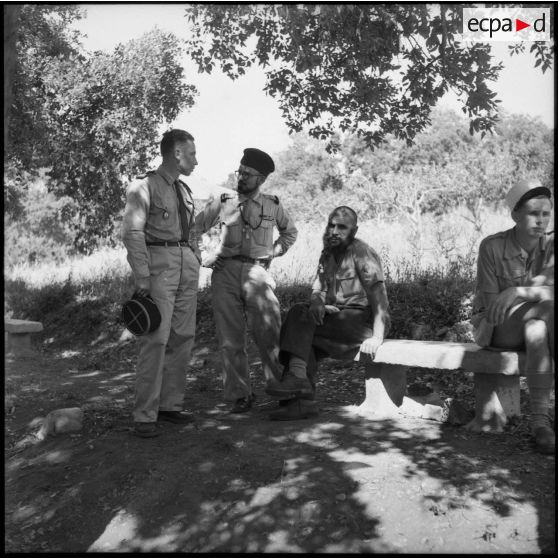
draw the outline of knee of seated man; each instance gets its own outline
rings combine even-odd
[[[533,319],[526,322],[525,327],[525,340],[528,345],[540,344],[547,342],[548,333],[548,329],[546,324],[544,320],[540,319]]]
[[[552,327],[554,322],[554,300],[543,300],[536,303],[536,317],[533,317],[532,320],[537,320],[545,322],[550,327]]]

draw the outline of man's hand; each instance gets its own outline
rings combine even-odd
[[[326,313],[326,308],[324,304],[320,301],[321,302],[312,302],[310,305],[309,312],[312,317],[317,325],[323,325],[323,318]]]
[[[383,338],[374,336],[364,340],[360,347],[360,353],[369,355],[370,359],[374,360],[376,354],[378,349],[383,342]]]
[[[202,266],[213,269],[214,271],[218,271],[222,268],[225,260],[218,255],[210,255],[203,259]]]
[[[282,246],[279,244],[274,244],[269,252],[269,256],[270,260],[275,258],[281,256],[283,252]]]
[[[145,278],[140,278],[136,279],[135,290],[140,296],[146,296],[150,295],[150,277],[143,277]]]
[[[510,287],[500,293],[490,304],[487,310],[486,316],[489,323],[493,325],[500,325],[505,320],[507,312],[517,298],[518,297],[517,288],[515,287]]]
[[[340,311],[341,310],[337,307],[333,305],[325,305],[325,313],[328,314],[336,313]]]

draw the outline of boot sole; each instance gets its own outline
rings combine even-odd
[[[271,396],[282,399],[286,399],[301,398],[307,397],[312,395],[312,390],[298,390],[284,391],[278,390],[271,388],[267,388],[269,389],[265,389],[265,393]]]

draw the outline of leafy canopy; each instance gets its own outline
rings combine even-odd
[[[124,205],[125,189],[130,178],[146,169],[157,154],[162,123],[173,121],[182,110],[193,105],[196,92],[194,87],[186,84],[181,62],[182,45],[174,35],[156,29],[135,40],[117,46],[112,53],[95,52],[91,54],[83,52],[77,37],[68,31],[68,24],[80,14],[69,6],[34,6],[23,6],[20,23],[29,26],[21,31],[17,46],[18,67],[14,87],[14,103],[11,113],[7,159],[10,167],[7,171],[8,189],[21,193],[27,181],[20,171],[37,172],[42,168],[48,169],[46,177],[48,191],[72,201],[60,209],[62,219],[69,223],[74,232],[74,244],[81,252],[91,252],[101,239],[113,240],[118,217]],[[48,48],[41,41],[51,42],[55,37],[57,47]]]
[[[466,118],[453,111],[434,108],[432,115],[432,124],[416,137],[414,145],[409,148],[404,141],[389,136],[384,144],[371,153],[364,141],[353,134],[335,138],[340,147],[335,154],[327,154],[321,141],[297,133],[288,149],[274,156],[277,169],[266,182],[266,190],[279,195],[296,222],[311,221],[322,224],[334,205],[348,205],[357,211],[360,219],[387,218],[432,213],[440,215],[455,207],[466,206],[475,217],[482,207],[501,204],[507,191],[522,176],[538,177],[544,184],[552,188],[554,173],[553,133],[540,120],[525,116],[503,114],[495,129],[495,134],[483,137],[469,135]]]
[[[202,71],[211,72],[217,63],[226,75],[234,79],[255,63],[265,67],[267,76],[265,90],[277,99],[290,131],[298,132],[306,128],[311,136],[328,140],[328,150],[337,148],[334,136],[335,130],[354,132],[370,147],[378,146],[389,133],[411,145],[415,137],[428,123],[432,107],[450,88],[458,94],[463,103],[463,111],[470,119],[470,132],[480,131],[482,135],[493,130],[497,117],[498,100],[488,84],[497,78],[502,65],[493,63],[488,45],[478,43],[468,47],[458,42],[462,27],[462,6],[449,4],[333,4],[193,5],[188,8],[188,18],[194,29],[188,44],[189,52]],[[553,47],[535,43],[534,53],[544,72],[549,66]]]

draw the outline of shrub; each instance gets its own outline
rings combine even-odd
[[[30,286],[22,279],[12,280],[8,279],[5,284],[5,312],[11,317],[39,321],[47,321],[51,315],[58,313],[68,304],[74,301],[76,297],[76,288],[70,277],[63,283],[55,283],[37,287]]]

